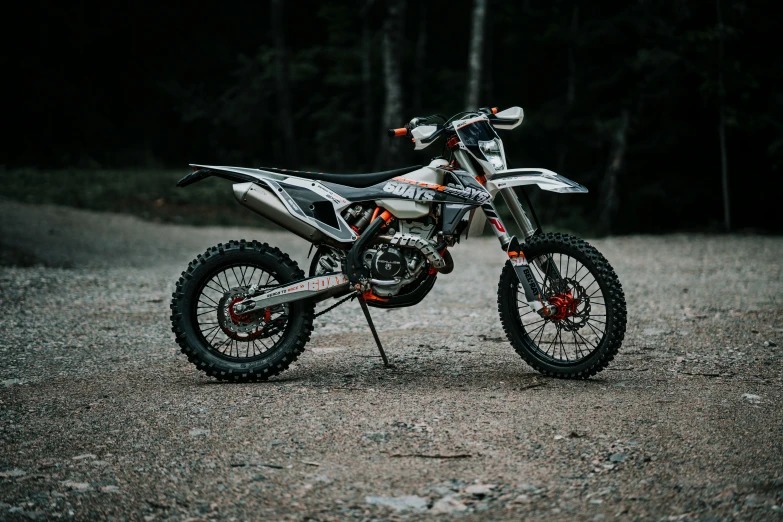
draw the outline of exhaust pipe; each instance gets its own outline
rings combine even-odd
[[[398,233],[393,236],[383,235],[377,237],[378,241],[403,247],[415,248],[424,255],[434,268],[441,272],[443,268],[448,268],[446,260],[439,254],[434,245],[427,240],[419,236]],[[453,270],[453,261],[451,267]]]
[[[323,233],[317,229],[293,215],[285,206],[278,196],[267,188],[252,182],[233,184],[233,191],[236,199],[241,205],[266,218],[278,225],[312,243],[319,244],[323,241]]]

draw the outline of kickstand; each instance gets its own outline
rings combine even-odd
[[[361,294],[358,296],[358,300],[367,321],[376,343],[385,367],[392,367],[389,363],[376,330],[373,322],[370,315],[369,309],[363,296]]]

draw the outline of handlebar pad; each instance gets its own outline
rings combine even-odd
[[[408,129],[404,128],[396,128],[394,129],[388,129],[388,134],[390,137],[394,137],[405,136],[408,134]]]

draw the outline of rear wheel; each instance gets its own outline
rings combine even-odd
[[[510,263],[506,263],[500,278],[498,300],[500,318],[509,341],[522,358],[536,370],[546,375],[563,378],[587,378],[604,369],[614,357],[623,341],[626,325],[626,306],[623,291],[615,272],[603,256],[587,242],[572,236],[552,233],[531,237],[522,248],[542,292],[542,299],[559,310],[550,317],[542,317],[527,306],[523,290]]]
[[[266,244],[241,240],[211,248],[191,262],[177,283],[171,304],[172,329],[182,352],[202,371],[219,379],[237,381],[263,380],[284,371],[301,354],[313,328],[314,307],[311,301],[305,300],[274,306],[254,313],[238,314],[234,309],[234,305],[245,298],[250,285],[268,289],[304,278],[304,274],[289,256]]]

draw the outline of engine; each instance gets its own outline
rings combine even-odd
[[[405,259],[402,253],[399,249],[387,245],[383,245],[373,253],[369,252],[366,253],[366,259],[370,260],[369,267],[373,278],[381,280],[392,280],[396,277],[405,275]],[[372,259],[368,258],[372,255]]]
[[[401,288],[418,278],[426,264],[424,259],[418,251],[408,248],[401,249],[390,245],[382,244],[374,248],[369,248],[365,250],[363,258],[365,265],[370,271],[373,290],[376,295],[383,297],[388,297],[398,294]]]
[[[361,258],[370,275],[369,282],[375,295],[382,297],[390,297],[399,294],[405,287],[418,279],[424,271],[433,268],[443,273],[449,273],[453,267],[451,257],[446,254],[446,260],[440,255],[432,238],[436,231],[434,222],[425,223],[414,221],[396,220],[386,233],[378,236],[375,243],[364,250]],[[337,272],[346,254],[327,247],[314,264],[313,275]],[[355,227],[358,223],[363,229],[364,209],[358,205],[351,216]]]
[[[388,242],[377,244],[365,250],[363,258],[366,267],[370,270],[373,291],[377,296],[386,297],[397,295],[403,287],[415,281],[421,274],[427,265],[427,260],[420,249],[416,247],[417,242],[422,240],[429,243],[435,228],[433,224],[426,224],[418,222],[406,222],[402,220],[396,222],[400,229],[399,233],[393,237],[386,236]],[[407,238],[407,241],[395,241],[395,238]],[[391,235],[396,233],[391,229]]]

